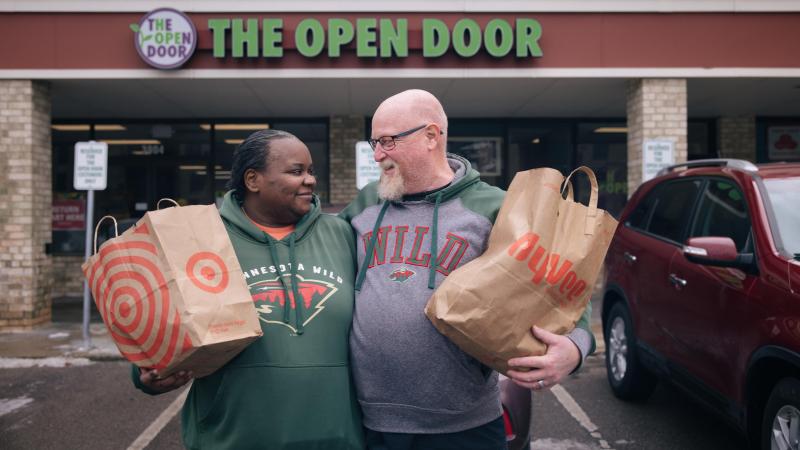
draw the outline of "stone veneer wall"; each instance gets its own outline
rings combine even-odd
[[[0,293],[0,330],[26,329],[51,319],[51,301],[52,257],[45,254],[45,244],[51,241],[52,208],[50,113],[51,109],[49,84],[28,80],[0,80]]]
[[[334,205],[346,205],[357,195],[355,161],[355,143],[365,139],[365,118],[360,115],[337,115],[329,117],[329,135],[330,203]]]
[[[645,140],[672,140],[675,144],[675,162],[686,162],[688,150],[687,141],[687,84],[685,79],[636,79],[628,81],[627,92],[628,161],[628,196],[632,195],[636,188],[643,182],[642,177],[643,144]]]
[[[742,116],[738,117],[722,117],[718,119],[717,126],[719,155],[723,158],[734,158],[747,160],[752,162],[756,162],[756,121],[754,116]]]
[[[53,256],[52,269],[52,274],[53,284],[51,294],[51,298],[68,297],[77,297],[83,295],[83,284],[84,278],[81,270],[81,266],[84,260],[84,256]]]

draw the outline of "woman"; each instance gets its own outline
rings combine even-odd
[[[350,377],[347,346],[354,301],[353,284],[355,272],[354,238],[349,225],[335,216],[322,214],[318,198],[312,194],[316,183],[309,149],[295,136],[283,131],[265,130],[254,133],[243,142],[234,154],[230,184],[220,211],[261,320],[264,335],[214,374],[194,381],[182,412],[183,441],[187,448],[232,449],[254,448],[269,449],[363,449],[361,418]],[[147,393],[158,393],[177,388],[191,379],[191,374],[181,373],[162,379],[153,371],[144,369],[134,378],[137,385]]]

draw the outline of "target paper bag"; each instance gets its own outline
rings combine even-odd
[[[82,267],[98,309],[111,335],[123,356],[140,367],[157,368],[163,377],[180,370],[192,370],[197,378],[210,374],[227,362],[262,334],[258,317],[231,243],[215,205],[177,207],[148,212],[131,228],[121,235],[106,242]]]
[[[491,232],[487,250],[480,256],[450,274],[433,294],[424,311],[436,328],[466,352],[487,365],[503,373],[508,369],[506,362],[513,357],[545,354],[546,346],[532,336],[531,327],[535,325],[558,334],[565,334],[573,329],[586,307],[616,226],[618,222],[606,212],[597,208],[598,186],[593,172],[588,167],[579,167],[566,180],[558,170],[546,168],[519,172],[512,182]],[[588,207],[573,201],[569,178],[578,171],[585,173],[591,182],[591,195]],[[569,188],[564,199],[561,186]]]

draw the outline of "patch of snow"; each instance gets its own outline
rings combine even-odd
[[[48,338],[52,340],[59,339],[64,339],[70,337],[69,333],[65,332],[57,332],[49,335],[48,334]]]
[[[60,368],[76,366],[84,366],[92,364],[92,361],[87,358],[50,357],[46,358],[6,358],[0,357],[0,369],[17,368],[47,367],[54,368]]]

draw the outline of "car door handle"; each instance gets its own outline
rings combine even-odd
[[[625,258],[627,262],[631,263],[631,264],[636,262],[637,261],[637,257],[634,255],[628,252],[624,252],[624,258]]]
[[[674,274],[670,274],[669,277],[669,281],[677,288],[682,288],[686,286],[688,282],[684,279],[678,277]]]

